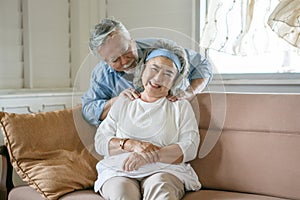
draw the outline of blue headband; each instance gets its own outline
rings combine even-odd
[[[152,58],[159,57],[157,56],[162,56],[168,58],[174,62],[179,72],[181,72],[182,68],[181,69],[181,64],[179,58],[171,51],[164,49],[158,49],[151,51],[151,53],[147,56],[146,61],[146,62]]]

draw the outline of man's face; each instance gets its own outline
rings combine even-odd
[[[142,75],[142,81],[145,91],[148,95],[152,97],[159,98],[167,96],[170,89],[173,85],[173,83],[177,75],[177,69],[174,63],[170,59],[160,56],[151,59],[147,62],[144,71]]]
[[[126,37],[123,35],[119,33],[113,33],[110,38],[107,39],[102,46],[98,51],[99,54],[104,60],[106,62],[114,69],[119,72],[125,71],[123,72],[127,73],[133,73],[138,61],[138,56],[136,46],[134,41],[128,37]]]

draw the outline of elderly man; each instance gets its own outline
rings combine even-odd
[[[99,125],[103,119],[105,119],[110,108],[120,94],[122,94],[132,99],[139,98],[139,93],[134,88],[132,83],[133,75],[136,66],[146,50],[153,48],[159,48],[160,41],[175,43],[166,39],[149,38],[136,40],[132,39],[129,32],[121,22],[110,19],[103,19],[95,28],[91,34],[89,46],[91,51],[95,56],[99,57],[101,61],[96,65],[92,73],[89,90],[82,96],[82,110],[84,117],[90,124]],[[178,96],[170,96],[169,100],[173,101],[184,98],[190,100],[204,89],[212,78],[212,69],[210,63],[195,51],[186,49],[190,66],[189,78],[190,84],[189,89]]]

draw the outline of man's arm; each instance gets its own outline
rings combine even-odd
[[[107,101],[102,99],[91,99],[85,94],[82,98],[82,113],[86,121],[90,124],[95,125],[99,125],[101,121],[100,122],[100,117],[102,114]]]
[[[127,97],[133,100],[134,99],[139,98],[139,93],[132,88],[132,84],[125,79],[120,77],[117,73],[111,71],[109,67],[104,64],[100,62],[95,68],[92,75],[90,82],[90,86],[88,90],[82,97],[82,112],[85,119],[91,124],[95,125],[99,125],[106,117],[111,107],[115,102],[118,96],[114,95],[122,95]]]
[[[200,93],[209,83],[212,79],[213,75],[212,70],[212,65],[208,58],[206,58],[202,55],[199,53],[192,50],[187,50],[186,48],[186,51],[188,58],[190,66],[190,71],[189,78],[191,85],[194,90],[196,94]]]
[[[208,83],[209,79],[207,78],[196,78],[198,79],[193,79],[190,84],[190,86],[187,90],[182,92],[178,97],[176,96],[170,96],[167,98],[171,101],[176,101],[178,99],[187,99],[188,101],[192,101],[196,95],[200,93],[204,90]]]
[[[106,110],[106,114],[103,116],[106,116],[109,109],[110,109],[111,103],[107,103],[111,98],[112,97],[112,93],[111,88],[113,88],[113,84],[109,81],[112,79],[107,72],[106,68],[104,64],[105,63],[99,62],[95,67],[93,71],[91,76],[89,89],[86,92],[81,98],[82,102],[82,113],[87,122],[94,125],[98,125],[102,122],[101,121],[100,119],[102,115]]]
[[[119,96],[123,96],[132,100],[139,98],[140,98],[140,93],[133,88],[130,88],[123,90],[120,94]],[[114,103],[118,97],[114,97],[112,98],[105,103],[102,114],[100,115],[100,119],[101,121],[105,119],[111,107]]]
[[[111,108],[111,107],[115,101],[116,101],[117,97],[114,97],[110,99],[111,100],[106,101],[105,105],[104,105],[102,113],[99,118],[100,121],[102,121],[106,118],[108,113]]]
[[[195,51],[186,49],[186,51],[188,58],[190,66],[189,79],[190,83],[190,87],[185,91],[177,97],[173,97],[173,102],[177,99],[186,99],[190,101],[198,94],[202,92],[207,86],[212,79],[213,74],[212,71],[212,67],[211,63],[208,59],[203,57],[200,53],[196,52]]]
[[[209,81],[209,78],[198,78],[196,79],[195,79],[191,81],[191,85],[190,86],[193,91],[193,92],[195,95],[200,93],[204,90],[207,85]]]

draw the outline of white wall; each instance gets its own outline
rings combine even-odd
[[[107,4],[107,16],[113,16],[123,22],[130,31],[133,37],[137,38],[142,37],[164,37],[175,41],[186,47],[191,47],[194,23],[194,10],[193,3],[194,1],[190,0],[186,1],[182,0],[154,0],[150,1],[146,0],[125,0],[121,1],[117,0],[109,0]],[[127,9],[120,9],[120,7],[125,8]]]

